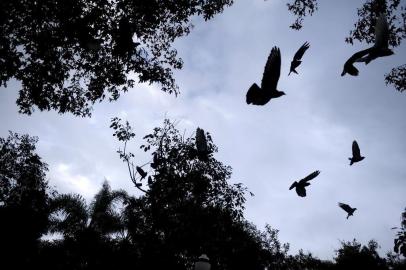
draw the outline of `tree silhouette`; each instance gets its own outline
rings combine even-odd
[[[291,28],[295,30],[300,30],[303,26],[304,17],[308,15],[312,16],[314,12],[318,10],[318,5],[317,0],[295,0],[291,3],[287,3],[288,9],[291,12],[297,17],[295,21],[290,27]]]
[[[0,235],[2,264],[6,267],[19,268],[25,268],[32,264],[38,247],[40,237],[46,232],[48,224],[49,202],[50,197],[48,185],[46,178],[47,166],[35,152],[36,146],[37,138],[10,132],[6,139],[0,137]]]
[[[117,203],[126,203],[128,196],[124,190],[112,191],[107,181],[105,181],[101,189],[95,196],[90,205],[87,205],[86,202],[80,195],[68,194],[57,195],[52,201],[50,205],[51,212],[50,219],[50,227],[49,231],[52,233],[61,233],[64,239],[52,249],[60,248],[62,251],[59,255],[63,263],[59,266],[64,269],[80,269],[86,265],[86,269],[103,269],[108,265],[112,264],[110,257],[113,253],[115,247],[114,242],[117,237],[121,237],[124,233],[125,228],[121,218],[122,214],[117,211]],[[57,265],[61,263],[52,258],[48,265],[53,263]]]
[[[406,256],[406,207],[405,210],[402,214],[401,219],[402,217],[401,223],[401,227],[397,233],[397,237],[394,242],[394,251],[397,253],[402,254],[405,258]]]
[[[243,218],[246,189],[240,184],[228,184],[231,174],[231,168],[216,160],[214,156],[218,150],[208,132],[204,134],[207,149],[205,159],[197,154],[200,143],[196,141],[201,139],[203,130],[198,127],[196,136],[185,138],[176,128],[176,123],[166,119],[162,127],[155,127],[152,133],[144,136],[145,142],[139,148],[151,153],[151,162],[142,167],[148,174],[149,181],[144,182],[136,173],[134,161],[135,155],[123,150],[118,151],[122,160],[127,163],[132,181],[145,192],[143,196],[130,198],[124,214],[129,239],[142,253],[137,266],[141,269],[168,267],[175,269],[186,269],[191,266],[196,258],[203,253],[208,255],[212,264],[212,269],[263,269],[268,266],[274,269],[282,269],[289,246],[280,243],[277,236],[279,232],[267,226],[264,233]],[[128,123],[123,124],[120,119],[114,117],[112,125],[116,137],[126,145],[135,133],[129,127]],[[160,258],[159,262],[153,258]]]
[[[371,240],[366,247],[355,241],[342,242],[334,262],[321,260],[308,253],[301,251],[295,255],[288,255],[289,244],[282,244],[278,238],[278,231],[267,224],[263,232],[243,217],[246,189],[240,184],[229,184],[232,169],[215,159],[217,149],[210,134],[204,133],[207,145],[207,158],[199,158],[195,136],[185,138],[176,128],[176,123],[165,120],[163,125],[144,137],[145,143],[140,147],[151,154],[153,160],[142,168],[151,180],[136,178],[146,192],[138,196],[130,196],[122,190],[112,190],[106,181],[89,205],[80,195],[58,194],[49,189],[45,180],[46,165],[35,152],[36,138],[12,133],[5,139],[0,138],[0,187],[1,265],[11,269],[18,267],[40,269],[80,269],[84,270],[117,269],[191,269],[195,259],[204,252],[209,256],[213,269],[403,269],[406,262],[391,252],[383,259],[377,252],[378,244]],[[129,125],[121,125],[129,134],[119,132],[121,128],[115,129],[117,137],[132,139],[133,133]],[[39,239],[47,232],[59,232],[62,237],[54,239]],[[128,161],[131,167],[136,155],[129,155]],[[199,129],[199,139],[203,131]]]
[[[5,85],[12,77],[22,83],[17,102],[21,113],[31,114],[36,106],[40,110],[55,110],[61,113],[69,112],[81,116],[90,116],[93,103],[106,99],[117,100],[122,93],[133,87],[136,81],[160,84],[162,90],[169,93],[179,93],[171,71],[182,67],[182,60],[177,57],[177,51],[171,47],[175,39],[189,33],[192,26],[189,19],[193,16],[199,15],[208,20],[218,13],[222,12],[224,7],[233,4],[232,0],[179,1],[163,0],[117,0],[113,1],[105,0],[30,1],[16,0],[2,0],[0,6],[0,85]]]
[[[336,251],[336,255],[335,259],[336,265],[335,269],[378,269],[388,269],[385,259],[380,257],[377,252],[378,244],[375,240],[370,240],[367,246],[363,246],[358,242],[354,239],[352,242],[348,241],[349,242],[341,241],[341,248]]]

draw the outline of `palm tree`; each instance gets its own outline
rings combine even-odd
[[[107,181],[105,181],[101,189],[95,196],[92,202],[88,205],[82,196],[74,194],[64,194],[56,196],[51,203],[50,228],[49,232],[54,233],[61,233],[64,239],[54,242],[62,253],[58,253],[59,258],[64,262],[61,266],[57,259],[51,263],[53,267],[59,266],[63,269],[106,269],[102,267],[111,268],[116,261],[112,256],[117,248],[117,233],[124,234],[125,228],[122,216],[122,209],[117,211],[118,203],[126,204],[128,199],[127,193],[124,190],[112,191]]]
[[[61,233],[65,237],[72,237],[84,231],[93,231],[104,237],[108,237],[115,233],[123,232],[124,228],[121,216],[121,213],[116,211],[117,203],[126,203],[129,195],[123,190],[112,191],[107,181],[105,181],[101,189],[95,196],[90,205],[87,205],[86,202],[82,196],[75,194],[64,194],[56,196],[51,203],[51,220],[50,233]]]

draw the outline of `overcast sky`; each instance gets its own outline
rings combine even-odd
[[[0,90],[0,137],[6,137],[8,130],[39,136],[38,152],[49,165],[48,177],[51,185],[61,192],[78,192],[89,200],[97,191],[106,177],[114,188],[123,188],[133,194],[137,194],[127,174],[125,164],[120,161],[116,152],[120,144],[116,142],[109,127],[110,119],[115,116],[123,117],[131,122],[137,134],[132,150],[136,151],[143,136],[162,123],[165,115],[174,120],[180,120],[178,128],[190,135],[198,126],[210,132],[219,150],[215,157],[233,168],[232,182],[243,182],[255,196],[247,199],[245,217],[262,229],[266,223],[280,230],[280,241],[290,243],[292,253],[301,248],[323,259],[331,259],[341,240],[359,239],[364,245],[371,239],[378,240],[381,255],[392,249],[395,232],[389,228],[400,225],[400,215],[406,204],[406,93],[402,94],[384,84],[384,75],[393,67],[403,64],[406,54],[405,45],[395,49],[395,55],[375,60],[367,66],[359,63],[360,77],[340,76],[344,62],[355,52],[369,45],[363,44],[348,45],[344,41],[356,20],[356,9],[364,1],[319,1],[319,11],[312,17],[306,17],[302,31],[293,31],[288,26],[295,20],[287,10],[286,1],[241,0],[207,23],[197,19],[190,35],[177,41],[175,45],[184,62],[184,68],[175,74],[181,93],[178,97],[161,92],[157,85],[138,85],[114,103],[104,103],[95,105],[92,118],[79,118],[69,115],[59,115],[54,112],[35,112],[32,116],[20,115],[15,103],[20,85],[15,80]],[[273,46],[281,47],[282,67],[278,88],[288,94],[263,106],[248,106],[245,102],[245,93],[253,82],[260,83],[266,60]],[[301,198],[288,189],[293,181],[304,177],[315,170],[321,170],[320,174],[307,189],[307,198]],[[288,75],[290,62],[295,52],[306,41],[310,42],[310,48],[305,54],[297,75]],[[359,144],[365,160],[350,167],[348,159],[354,138]],[[337,206],[337,202],[345,202],[358,209],[352,218],[346,219],[346,213]],[[148,161],[148,157],[137,151],[136,161],[142,164]]]

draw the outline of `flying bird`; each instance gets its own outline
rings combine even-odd
[[[350,162],[350,166],[356,162],[362,161],[365,157],[363,156],[361,156],[360,149],[357,142],[354,140],[352,144],[352,157],[349,158]]]
[[[290,66],[290,71],[288,75],[289,76],[291,72],[298,74],[298,73],[295,69],[302,63],[301,59],[306,51],[310,46],[308,42],[305,42],[299,49],[295,54]]]
[[[347,212],[348,216],[347,214],[347,218],[348,220],[349,216],[352,216],[355,211],[356,209],[357,211],[357,208],[353,208],[351,207],[347,204],[342,203],[338,203],[339,207],[343,209],[343,210]]]
[[[297,182],[298,181],[293,182],[289,189],[290,190],[294,188],[296,188],[296,193],[301,197],[305,197],[306,195],[306,191],[305,187],[310,185],[309,181],[313,179],[319,175],[320,173],[321,172],[317,170]]]
[[[357,60],[359,62],[365,62],[365,65],[369,63],[373,60],[379,57],[389,56],[395,53],[392,50],[388,48],[389,42],[389,27],[384,13],[381,13],[375,24],[375,42],[373,46],[369,52],[366,56],[362,58]]]
[[[273,47],[266,63],[261,84],[261,88],[255,83],[250,87],[246,95],[246,100],[247,104],[260,105],[264,105],[268,103],[272,98],[277,98],[285,94],[284,92],[276,89],[278,81],[280,76],[281,62],[281,58],[280,51],[278,47]]]
[[[363,57],[367,55],[372,49],[373,48],[369,48],[358,52],[354,54],[345,62],[343,70],[341,74],[341,76],[343,76],[347,73],[353,76],[358,76],[359,72],[358,70],[353,64]]]
[[[354,54],[345,62],[343,70],[340,76],[344,76],[347,73],[353,76],[358,76],[359,72],[357,68],[353,64],[356,62],[364,62],[367,64],[376,58],[381,57],[388,56],[394,54],[392,50],[388,48],[389,36],[389,29],[388,24],[386,20],[386,16],[382,13],[377,20],[375,26],[375,42],[373,46],[367,49],[358,52]]]

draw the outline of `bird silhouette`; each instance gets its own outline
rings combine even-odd
[[[197,153],[196,153],[199,160],[206,161],[208,160],[208,156],[211,152],[209,150],[206,137],[204,130],[198,127],[196,130],[196,136],[195,138]]]
[[[356,162],[362,161],[365,157],[361,156],[360,149],[357,142],[354,140],[352,144],[352,157],[349,158],[350,162],[350,166]]]
[[[366,56],[357,60],[357,62],[365,62],[365,65],[369,63],[373,60],[379,57],[389,56],[395,53],[392,50],[388,48],[389,42],[389,27],[384,13],[381,13],[375,24],[375,42],[373,46],[369,52]]]
[[[353,76],[358,76],[359,72],[357,68],[353,64],[356,62],[365,62],[366,65],[376,58],[381,57],[388,56],[394,54],[394,52],[388,48],[389,36],[389,28],[386,20],[386,16],[382,13],[377,20],[375,26],[375,42],[373,46],[367,49],[358,52],[354,54],[345,62],[343,70],[340,76],[344,76],[347,73]]]
[[[136,165],[136,169],[139,174],[140,174],[142,180],[143,179],[148,175],[148,173],[144,171],[141,167],[137,166]]]
[[[294,188],[296,188],[296,193],[301,197],[305,197],[306,195],[306,191],[305,187],[310,185],[309,181],[313,179],[319,175],[320,173],[321,172],[317,170],[297,182],[298,181],[293,182],[289,189],[290,190]]]
[[[349,216],[352,216],[355,211],[356,209],[357,211],[357,208],[353,208],[351,207],[347,204],[341,203],[339,202],[338,204],[340,208],[341,208],[345,211],[346,211],[348,215],[347,214],[347,218],[348,220]]]
[[[255,83],[250,87],[246,95],[246,100],[247,104],[260,105],[264,105],[269,102],[273,98],[277,98],[285,94],[284,92],[276,89],[278,81],[280,76],[281,62],[281,58],[280,51],[278,47],[273,47],[266,63],[261,84],[261,88]]]
[[[353,64],[366,55],[374,48],[369,48],[358,52],[354,54],[345,62],[343,70],[341,74],[341,76],[343,76],[347,73],[353,76],[358,76],[359,72],[358,70]]]
[[[298,74],[298,73],[295,69],[302,63],[301,59],[306,51],[310,46],[308,42],[305,42],[299,49],[295,54],[290,66],[290,71],[288,75],[289,76],[291,72]]]

